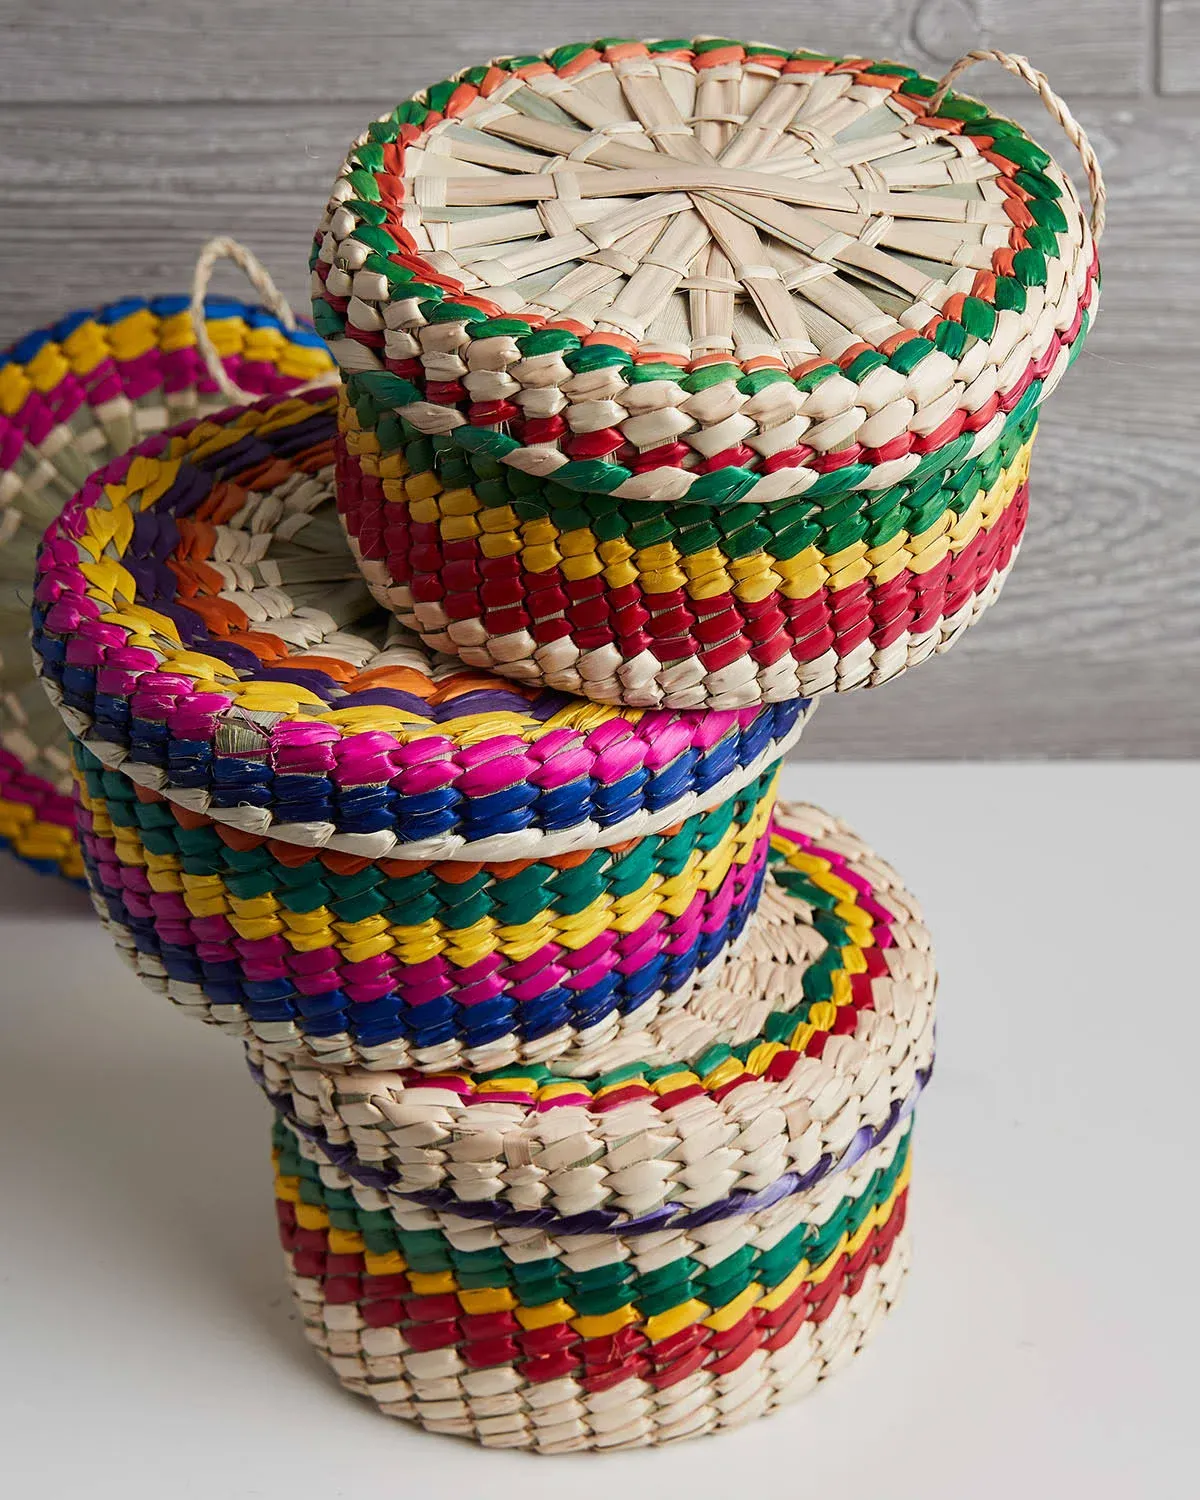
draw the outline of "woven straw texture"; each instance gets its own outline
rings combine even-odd
[[[606,707],[491,677],[429,652],[375,607],[341,538],[332,498],[333,401],[311,395],[234,410],[149,440],[92,476],[47,533],[39,556],[33,642],[44,681],[70,728],[106,766],[230,827],[289,843],[374,858],[510,860],[561,854],[657,832],[726,800],[778,760],[798,736],[809,708],[806,700],[702,715]]]
[[[0,355],[0,843],[40,870],[82,879],[83,869],[73,835],[67,734],[34,677],[28,646],[29,610],[36,550],[42,534],[93,469],[110,462],[152,433],[227,405],[199,356],[185,296],[130,298],[96,309],[77,309],[52,326],[32,332]],[[331,370],[331,360],[312,329],[288,328],[267,309],[229,298],[209,297],[204,304],[204,323],[227,377],[252,395],[282,394]]]
[[[744,1423],[798,1398],[849,1362],[875,1331],[898,1294],[909,1259],[906,1225],[910,1133],[898,1133],[835,1179],[745,1217],[642,1238],[483,1230],[456,1220],[444,1229],[429,1215],[359,1186],[276,1127],[276,1207],[291,1289],[307,1337],[348,1389],[374,1400],[383,1412],[440,1433],[473,1437],[486,1446],[528,1448],[545,1453],[636,1447],[690,1437]]]
[[[250,1065],[277,1111],[277,1206],[293,1291],[309,1337],[343,1382],[391,1414],[488,1443],[551,1452],[657,1443],[745,1421],[803,1393],[856,1352],[892,1302],[902,1275],[911,1109],[932,1065],[934,979],[927,931],[898,878],[845,828],[812,807],[781,809],[773,839],[772,884],[745,960],[728,974],[721,1028],[749,1039],[730,1045],[703,1041],[706,1006],[695,1007],[697,1028],[661,1066],[647,1057],[586,1080],[528,1067],[485,1077],[452,1073],[433,1078],[365,1068],[323,1069],[251,1044]]]
[[[353,1060],[432,1071],[463,1065],[480,1070],[573,1057],[577,1067],[610,1052],[625,1033],[642,1036],[652,1017],[686,1007],[694,988],[721,973],[757,906],[763,883],[777,772],[773,768],[726,803],[662,832],[610,848],[497,866],[456,861],[375,860],[269,841],[180,808],[104,766],[78,745],[81,842],[97,908],[119,947],[142,978],[181,1008],[234,1034],[309,1053],[323,1063]]]
[[[1068,178],[1018,126],[902,67],[715,41],[584,45],[468,70],[376,121],[350,151],[318,230],[313,257],[314,315],[347,379],[341,504],[374,592],[439,647],[517,678],[634,705],[728,707],[880,682],[952,641],[996,595],[1021,532],[1025,461],[1035,413],[1081,346],[1099,297],[1095,238]],[[1104,195],[1090,148],[1067,110],[1025,60],[990,54],[1035,86],[1086,160],[1101,227]]]
[[[835,496],[824,508],[806,500],[769,509],[748,501],[722,508],[643,502],[623,506],[583,495],[555,504],[548,486],[482,458],[468,459],[416,437],[398,453],[383,455],[376,430],[362,430],[356,410],[344,406],[336,492],[352,547],[374,595],[435,649],[455,653],[468,663],[601,701],[688,709],[736,707],[882,682],[931,654],[946,650],[998,595],[1021,540],[1028,508],[1028,465],[1037,412],[1028,391],[993,443],[949,473],[939,471],[870,498]]]

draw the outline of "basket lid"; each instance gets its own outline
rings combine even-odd
[[[566,487],[634,499],[767,502],[800,494],[834,469],[847,489],[895,485],[931,453],[966,436],[984,444],[1034,380],[1051,389],[1094,312],[1097,270],[1093,235],[1070,180],[1020,126],[955,93],[929,112],[938,85],[899,65],[703,40],[595,43],[477,67],[426,91],[373,124],[350,152],[318,230],[313,263],[315,318],[349,380],[351,397]]]
[[[561,853],[655,832],[733,795],[794,744],[811,706],[808,700],[702,714],[605,706],[492,676],[430,651],[374,604],[344,540],[333,500],[334,399],[312,395],[258,403],[154,437],[92,476],[48,531],[38,558],[33,642],[41,673],[68,726],[102,762],[184,806],[256,835],[378,859],[402,847],[407,858],[511,859]]]

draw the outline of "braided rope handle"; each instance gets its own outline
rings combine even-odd
[[[1038,94],[1047,111],[1060,125],[1080,156],[1089,187],[1092,207],[1091,224],[1093,239],[1098,243],[1105,224],[1107,195],[1098,158],[1085,132],[1063,100],[1053,91],[1045,75],[1034,67],[1025,56],[991,49],[969,51],[953,63],[940,81],[929,105],[929,114],[936,114],[948,91],[962,73],[979,61],[993,61],[1022,80]]]
[[[193,274],[190,315],[197,346],[209,374],[222,394],[231,402],[240,404],[255,401],[258,396],[241,388],[229,375],[208,331],[204,307],[205,298],[215,265],[224,258],[230,260],[244,273],[262,302],[290,332],[297,327],[296,315],[264,266],[250,250],[229,236],[218,236],[209,240],[200,251]],[[331,375],[308,382],[302,389],[328,384],[335,377]]]

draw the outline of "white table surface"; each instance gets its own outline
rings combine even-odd
[[[549,1458],[488,1450],[406,1428],[341,1390],[305,1344],[285,1295],[271,1205],[267,1110],[248,1080],[237,1044],[173,1013],[121,966],[83,898],[0,857],[0,1461],[10,1495],[235,1500],[241,1497],[472,1500],[560,1496],[572,1486],[638,1495],[726,1497],[752,1485],[764,1494],[861,1500],[1165,1500],[1197,1494],[1198,1205],[1196,1132],[1200,1027],[1196,849],[1200,832],[1200,765],[798,765],[788,768],[788,789],[845,817],[904,873],[926,908],[942,967],[938,1069],[920,1110],[912,1196],[915,1265],[897,1311],[864,1356],[802,1403],[745,1429],[659,1451]]]

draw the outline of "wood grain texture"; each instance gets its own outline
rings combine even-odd
[[[878,690],[851,693],[821,705],[790,760],[1027,760],[1047,758],[1124,759],[1193,759],[1200,755],[1200,661],[1165,663],[1148,660],[1135,671],[1113,674],[1110,663],[1086,658],[1068,663],[1058,658],[983,657],[990,627],[984,623],[930,670],[916,670]],[[970,807],[962,808],[964,827],[969,826]]]
[[[1160,0],[1160,16],[1158,28],[1158,83],[1164,94],[1200,94],[1200,0]]]
[[[505,25],[473,0],[440,6],[441,30],[373,0],[352,0],[337,10],[340,37],[355,23],[377,42],[356,51],[355,87],[343,102],[308,102],[307,94],[336,99],[344,75],[314,42],[328,7],[292,0],[284,7],[261,0],[212,0],[201,28],[190,24],[181,0],[95,0],[82,12],[75,0],[0,1],[4,46],[0,54],[0,263],[12,269],[0,279],[0,339],[77,301],[123,294],[132,284],[180,283],[202,238],[223,229],[249,239],[271,262],[291,297],[304,300],[303,248],[345,147],[371,114],[418,84],[501,46]],[[1027,48],[1077,106],[1105,165],[1114,202],[1105,246],[1106,308],[1093,347],[1106,354],[1156,346],[1185,320],[1200,332],[1200,278],[1192,274],[1200,225],[1200,120],[1182,100],[1164,115],[1160,103],[1118,96],[1146,84],[1143,42],[1150,30],[1143,0],[1088,0],[1083,29],[1052,7],[1021,0],[849,1],[838,8],[839,41],[824,10],[767,7],[755,15],[767,32],[774,12],[782,29],[820,44],[903,53],[938,67],[980,38]],[[963,83],[987,96],[1012,88],[1004,106],[1065,162],[1071,153],[1035,98],[1000,69],[981,65]],[[263,100],[291,88],[291,102],[210,104],[79,104],[133,91],[139,101],[163,92],[177,98],[219,76],[214,47],[240,69],[227,88]],[[522,16],[532,28],[528,46],[545,39],[544,4],[526,2],[504,10],[515,16],[508,46],[522,45]],[[608,19],[636,23],[637,7],[616,0]],[[696,30],[706,24],[705,0],[679,15]],[[71,103],[21,105],[13,101],[53,95]],[[471,38],[462,56],[445,56],[437,49],[462,45],[463,33]],[[1109,95],[1089,100],[1086,90],[1102,78]],[[355,90],[373,87],[380,97],[366,103]],[[321,70],[298,65],[305,56],[322,58]],[[1178,292],[1169,303],[1157,293],[1167,283]],[[237,47],[229,46],[235,12],[240,29]],[[1100,44],[1117,66],[1101,67]],[[713,6],[712,25],[727,8]]]
[[[306,304],[305,258],[310,235],[347,146],[368,117],[361,103],[317,105],[90,106],[42,105],[0,106],[0,339],[5,340],[77,303],[123,295],[135,286],[163,289],[184,285],[200,243],[214,232],[232,232],[260,252],[297,306]],[[1200,120],[1189,101],[1090,100],[1078,110],[1103,159],[1112,204],[1104,244],[1104,310],[1090,348],[1097,356],[1120,359],[1184,342],[1200,349],[1200,277],[1195,274],[1200,236]],[[1067,165],[1071,154],[1034,96],[1010,99],[1005,106]]]
[[[897,57],[937,69],[973,46],[987,45],[1028,52],[1061,90],[1099,89],[1114,94],[1141,90],[1149,72],[1150,0],[1078,0],[1058,5],[1042,0],[838,0],[838,5],[762,0],[746,13],[722,0],[607,0],[599,7],[584,0],[508,0],[448,0],[422,9],[381,0],[214,0],[198,8],[179,0],[0,0],[6,102],[115,102],[231,100],[357,100],[389,107],[409,92],[490,56],[541,51],[548,45],[594,36],[600,24],[612,35],[733,33],[825,50]],[[1015,92],[1021,85],[996,79],[993,92]]]
[[[1017,0],[843,0],[836,10],[771,3],[755,8],[754,33],[899,56],[936,68],[982,40],[1027,51],[1069,98],[1100,152],[1111,191],[1102,316],[1084,355],[1049,407],[1035,451],[1031,526],[1019,564],[992,614],[943,660],[877,692],[851,694],[823,707],[808,740],[808,753],[883,756],[1200,755],[1200,509],[1185,441],[1200,380],[1200,121],[1192,101],[1151,97],[1153,13],[1141,0],[1081,0],[1068,8]],[[597,24],[577,0],[553,8],[528,0],[502,8],[465,0],[419,18],[378,0],[353,0],[337,9],[304,1],[211,0],[200,25],[180,0],[46,0],[0,3],[0,343],[75,306],[130,293],[185,289],[198,246],[214,232],[232,232],[261,254],[298,308],[306,305],[305,255],[311,230],[347,145],[369,117],[416,87],[480,57],[586,33]],[[1182,93],[1200,88],[1200,3],[1165,0],[1160,85]],[[1068,151],[1036,100],[998,70],[980,68],[963,83],[970,93],[997,95],[1065,165]],[[659,6],[655,30],[701,31],[731,22],[727,2]],[[609,0],[603,22],[610,32],[645,30],[645,5]],[[241,290],[233,271],[218,286]]]

